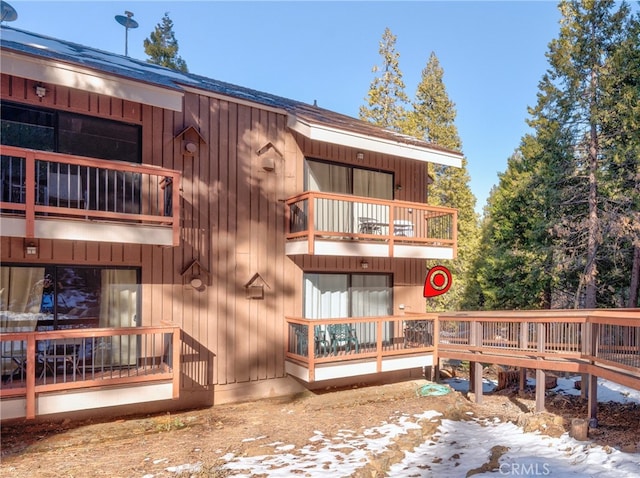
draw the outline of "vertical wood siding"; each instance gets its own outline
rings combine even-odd
[[[153,325],[168,321],[181,325],[197,356],[190,375],[192,387],[252,381],[284,376],[284,317],[302,314],[302,271],[360,272],[360,258],[324,257],[286,257],[284,251],[285,212],[283,200],[303,190],[303,161],[305,156],[394,172],[396,184],[403,185],[397,199],[422,202],[426,199],[426,165],[367,152],[363,162],[357,162],[355,149],[311,141],[286,129],[286,118],[283,114],[190,93],[184,95],[184,112],[175,112],[63,87],[46,86],[49,92],[42,100],[35,96],[33,81],[2,75],[1,92],[2,99],[103,117],[142,125],[142,162],[183,171],[181,198],[183,228],[179,247],[40,240],[37,260],[25,256],[23,239],[2,237],[0,245],[2,263],[40,263],[137,266],[142,268],[142,324]],[[394,285],[410,291],[408,296],[416,310],[425,305],[421,295],[425,261],[368,257],[369,272],[393,274]],[[284,155],[272,173],[262,170],[257,152],[269,141]],[[247,300],[244,286],[257,272],[265,283],[265,300]],[[192,275],[199,272],[207,287],[202,291],[194,290],[189,284]],[[199,147],[193,156],[183,155],[183,139],[193,140]],[[193,126],[203,138],[175,138],[187,126]],[[213,356],[210,377],[203,377],[202,357]],[[210,272],[194,270],[184,271],[195,259]]]

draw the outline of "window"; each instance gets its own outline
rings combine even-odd
[[[48,110],[30,106],[3,102],[1,106],[0,131],[2,144],[45,151],[49,151],[92,158],[137,163],[141,163],[141,126],[62,111]],[[36,172],[37,189],[36,194],[36,204],[62,207],[128,213],[140,213],[141,175],[136,173],[102,169],[38,160]],[[1,196],[3,201],[21,203],[25,201],[24,186],[26,173],[24,160],[2,155]]]
[[[39,150],[56,152],[101,159],[125,161],[135,163],[141,163],[141,126],[121,122],[63,111],[48,110],[30,106],[3,102],[0,109],[1,113],[0,130],[2,144]]]
[[[344,194],[368,198],[393,200],[393,173],[383,172],[336,164],[308,159],[306,165],[305,189],[309,191],[315,191]],[[317,198],[315,204],[315,226],[318,231],[324,231],[354,233],[365,233],[370,232],[362,225],[388,223],[389,213],[389,205],[362,201],[349,201],[333,198]]]
[[[71,266],[4,266],[0,267],[0,311],[1,325],[0,332],[5,332],[17,323],[32,326],[32,330],[46,330],[93,327],[130,327],[138,325],[138,307],[140,283],[139,278],[139,270],[134,268],[110,268]]]
[[[393,199],[393,173],[377,171],[308,159],[306,163],[306,178],[305,189],[309,191],[318,191],[345,194],[382,199]]]

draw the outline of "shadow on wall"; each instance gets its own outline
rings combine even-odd
[[[213,390],[214,378],[214,362],[215,354],[194,338],[182,331],[181,332],[182,349],[181,354],[181,378],[180,389],[191,391],[208,391]]]

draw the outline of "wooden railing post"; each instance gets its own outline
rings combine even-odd
[[[536,367],[536,381],[535,396],[536,412],[543,412],[545,409],[545,399],[546,377],[544,370],[539,367]],[[538,353],[537,360],[543,363],[544,359],[543,354],[545,350],[545,342],[546,330],[545,323],[541,322],[537,324],[537,351]]]
[[[25,399],[26,403],[26,409],[25,414],[27,419],[34,419],[36,416],[36,398],[35,387],[36,365],[35,366],[36,358],[36,342],[34,334],[27,334],[26,363],[26,395]]]
[[[181,347],[182,343],[181,338],[181,329],[178,327],[174,327],[172,338],[172,366],[173,376],[172,383],[173,387],[172,394],[174,400],[179,398],[181,370]]]
[[[31,238],[35,237],[35,191],[36,187],[35,174],[35,153],[32,151],[26,151],[25,158],[25,208],[25,225],[26,229],[25,234],[26,238]]]
[[[472,390],[474,394],[475,403],[481,404],[483,400],[482,363],[475,361],[470,361],[470,391]],[[470,335],[469,339],[471,347],[482,347],[483,323],[479,321],[470,321]],[[482,353],[474,350],[474,353],[479,355]]]

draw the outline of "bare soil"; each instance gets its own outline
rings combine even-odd
[[[572,418],[586,418],[586,402],[578,397],[556,396],[547,397],[547,414],[532,414],[535,403],[532,393],[518,394],[516,389],[483,396],[483,404],[477,405],[466,395],[455,392],[440,397],[418,397],[415,390],[425,381],[412,381],[397,384],[326,391],[320,394],[308,392],[298,396],[257,401],[163,415],[124,418],[106,421],[13,422],[2,426],[0,475],[4,477],[141,477],[148,475],[157,478],[177,475],[165,470],[170,466],[200,462],[205,465],[197,476],[224,477],[230,474],[220,467],[224,454],[244,455],[265,454],[265,448],[247,439],[259,437],[304,447],[317,430],[332,437],[341,429],[362,430],[379,425],[401,414],[417,414],[427,410],[439,410],[446,419],[461,420],[496,417],[550,434],[560,434],[568,430]],[[590,431],[590,440],[597,444],[617,448],[627,452],[640,452],[640,405],[602,404],[599,410],[599,427]],[[405,437],[384,457],[378,457],[356,474],[360,477],[384,476],[384,470],[402,457],[403,452],[420,444],[438,427],[437,423],[424,425],[421,431]]]

